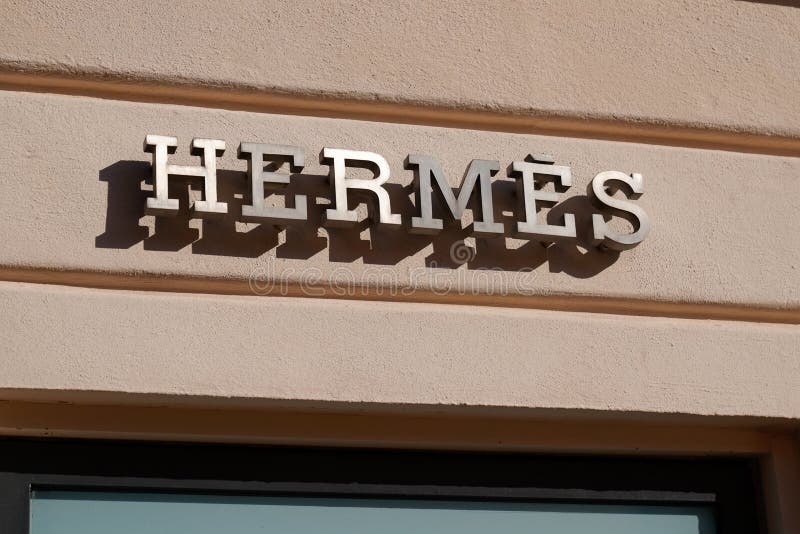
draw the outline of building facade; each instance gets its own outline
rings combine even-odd
[[[492,487],[494,492],[444,494],[492,502],[504,495],[526,503],[707,502],[716,519],[693,532],[800,532],[800,221],[800,8],[790,2],[731,1],[685,2],[330,2],[3,2],[0,38],[0,129],[2,366],[0,377],[1,483],[11,532],[60,532],[28,523],[31,500],[18,492],[62,484],[98,487],[98,477],[158,478],[147,488],[177,488],[164,480],[212,478],[199,463],[271,455],[312,483],[379,482],[397,496],[421,495],[419,487]],[[353,470],[317,480],[304,458]],[[515,473],[524,466],[550,476],[492,479],[493,464]],[[183,467],[144,474],[137,467],[171,455]],[[231,469],[220,481],[269,480],[269,474]],[[708,488],[735,486],[752,474],[735,498]],[[424,477],[431,458],[446,468],[438,479]],[[222,483],[178,488],[215,493]],[[403,482],[402,461],[416,482]],[[451,474],[475,469],[467,482]]]

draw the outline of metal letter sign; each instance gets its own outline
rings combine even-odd
[[[391,213],[390,199],[388,193],[383,187],[390,177],[389,165],[383,157],[376,153],[343,149],[323,148],[320,158],[321,163],[330,165],[330,180],[334,197],[334,209],[327,209],[325,213],[325,225],[332,227],[345,227],[355,225],[358,221],[356,211],[347,210],[347,189],[358,189],[370,191],[377,197],[377,206],[378,216],[376,220],[379,225],[400,227],[401,223],[401,215]],[[378,168],[375,178],[370,180],[346,178],[346,165],[348,161],[370,164]]]
[[[632,192],[629,196],[635,199],[640,197],[644,190],[643,178],[641,174],[636,173],[629,175],[616,171],[604,171],[595,176],[587,190],[588,195],[595,206],[601,209],[605,209],[612,214],[630,221],[635,230],[632,234],[623,234],[612,231],[608,226],[601,215],[593,214],[593,244],[621,251],[632,248],[642,242],[649,232],[650,228],[649,218],[642,208],[631,202],[613,198],[606,190],[608,182],[619,182],[628,186]]]
[[[483,220],[474,222],[474,234],[483,237],[493,237],[503,234],[504,228],[502,224],[494,222],[491,186],[491,178],[500,168],[498,161],[480,160],[473,160],[466,172],[457,199],[453,193],[438,163],[434,158],[425,155],[411,154],[406,159],[406,168],[417,168],[415,186],[422,217],[413,217],[410,231],[414,233],[435,234],[443,230],[443,221],[432,217],[432,188],[431,175],[436,179],[437,189],[455,219],[460,220],[478,181],[480,185],[481,204],[480,215]]]
[[[491,179],[501,167],[499,161],[474,159],[468,166],[458,192],[454,193],[437,160],[429,155],[409,154],[405,161],[405,168],[414,171],[418,215],[410,218],[408,231],[419,234],[439,234],[444,228],[444,220],[434,217],[433,191],[436,190],[440,206],[448,210],[452,220],[460,222],[472,197],[479,194],[480,200],[471,229],[472,235],[484,238],[503,236],[506,231],[502,223],[495,221]],[[403,223],[401,214],[393,213],[389,193],[384,186],[390,178],[390,167],[385,158],[377,153],[335,148],[322,148],[319,162],[329,166],[329,180],[333,203],[324,213],[324,225],[328,227],[353,227],[359,222],[357,212],[348,208],[348,193],[352,190],[366,192],[375,201],[370,210],[370,217],[376,225],[399,229]],[[546,244],[577,240],[576,215],[566,212],[560,224],[547,224],[537,219],[540,205],[556,205],[564,192],[572,186],[572,173],[569,167],[556,164],[550,156],[531,155],[522,161],[513,161],[508,170],[509,177],[516,179],[519,205],[514,236]],[[650,231],[651,223],[645,211],[630,199],[638,199],[645,190],[642,174],[605,171],[596,175],[587,188],[587,196],[601,213],[592,215],[592,243],[597,247],[620,251],[630,249],[642,242]],[[167,164],[168,154],[174,154],[179,141],[173,136],[146,135],[144,150],[153,154],[152,172],[155,195],[146,200],[146,213],[158,216],[174,216],[179,210],[178,199],[169,198],[169,175],[176,175],[203,178],[203,200],[193,202],[190,213],[195,217],[212,217],[227,214],[228,205],[217,200],[217,158],[223,154],[227,144],[222,140],[194,138],[191,143],[191,155],[201,156],[201,166],[185,166]],[[291,174],[264,171],[265,162],[273,162],[277,168],[288,161],[290,173],[300,174],[304,167],[305,153],[303,147],[244,142],[238,148],[238,157],[247,161],[247,172],[252,195],[251,204],[242,205],[241,220],[279,225],[301,224],[308,220],[306,195],[294,195],[294,208],[266,206],[264,189],[287,187]],[[614,231],[605,219],[610,216],[625,218],[633,227],[633,233]],[[375,174],[371,179],[347,177],[347,167],[367,168]],[[548,181],[553,183],[556,192],[545,191],[543,187]],[[619,189],[628,199],[613,196]]]
[[[289,208],[269,207],[265,205],[264,191],[267,184],[273,187],[284,187],[289,184],[290,175],[274,172],[264,172],[264,159],[288,158],[291,172],[300,173],[304,167],[304,151],[302,147],[242,142],[238,151],[238,159],[246,159],[248,163],[248,177],[251,185],[252,195],[252,205],[242,205],[242,219],[246,221],[280,224],[302,223],[307,220],[307,208],[306,195],[296,195],[294,199],[295,208]]]
[[[204,178],[205,200],[195,202],[191,209],[197,217],[210,217],[227,213],[227,203],[217,202],[216,169],[216,157],[223,154],[226,146],[224,141],[209,139],[193,139],[191,153],[200,156],[202,164],[198,166],[183,166],[167,164],[167,153],[174,153],[177,146],[177,138],[169,136],[147,135],[144,144],[144,151],[153,153],[153,175],[156,197],[147,199],[147,212],[156,215],[175,215],[178,211],[178,200],[168,198],[168,178],[170,174]]]
[[[546,243],[567,240],[576,238],[576,231],[575,218],[573,214],[564,214],[564,225],[538,224],[536,199],[553,205],[559,203],[560,197],[558,192],[551,193],[535,189],[535,182],[542,182],[545,178],[535,179],[535,175],[552,178],[555,183],[557,192],[561,188],[569,188],[572,184],[571,171],[569,167],[554,165],[554,161],[545,156],[531,156],[532,161],[513,161],[511,175],[522,179],[518,183],[517,195],[524,207],[525,221],[517,223],[517,236]]]

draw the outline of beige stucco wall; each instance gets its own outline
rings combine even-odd
[[[253,0],[237,3],[235,8],[222,3],[171,2],[167,5],[119,0],[99,4],[88,2],[58,3],[11,1],[0,6],[0,17],[11,22],[0,36],[0,62],[14,69],[83,73],[129,78],[182,81],[195,85],[245,86],[291,93],[342,95],[351,98],[542,113],[709,126],[796,136],[800,131],[797,102],[800,97],[799,42],[800,12],[780,3],[715,0],[711,2],[605,1],[560,0],[501,3],[486,1],[433,2],[385,1],[371,3],[296,1],[278,4]]]
[[[800,418],[800,398],[796,395],[800,361],[797,357],[800,335],[796,326],[607,315],[424,304],[288,298],[264,298],[113,291],[0,283],[0,306],[14,312],[5,319],[7,355],[0,386],[8,398],[49,400],[102,391],[105,403],[132,393],[168,397],[185,404],[194,396],[285,402],[359,403],[449,408],[455,407],[560,408],[597,411]]]
[[[711,303],[790,310],[800,307],[800,219],[790,216],[800,195],[800,161],[796,158],[625,143],[229,111],[10,92],[0,94],[0,124],[11,149],[0,154],[0,164],[25,180],[11,178],[0,183],[0,205],[8,220],[0,229],[0,238],[7,244],[0,261],[3,266],[133,274],[188,275],[243,281],[276,279],[322,287],[336,280],[346,283],[467,293],[620,297],[655,302]],[[318,229],[324,204],[332,198],[324,179],[329,169],[316,161],[323,146],[375,151],[389,160],[394,183],[407,189],[393,191],[393,209],[407,220],[418,214],[408,197],[414,175],[402,167],[408,153],[427,153],[437,158],[454,187],[458,185],[471,158],[498,159],[501,166],[493,188],[497,215],[507,228],[506,238],[523,217],[512,195],[514,181],[506,176],[505,167],[532,152],[545,152],[572,168],[575,184],[564,198],[575,197],[563,210],[576,213],[580,235],[589,233],[591,208],[585,197],[586,187],[597,172],[608,170],[642,173],[646,190],[639,202],[653,221],[653,231],[642,246],[617,256],[566,244],[546,250],[534,242],[493,239],[474,243],[475,259],[460,267],[451,260],[451,246],[468,234],[452,230],[434,238],[389,230],[326,231]],[[188,155],[192,136],[225,139],[228,149],[218,162],[220,199],[229,203],[230,216],[224,221],[165,220],[157,228],[153,217],[143,217],[142,181],[149,176],[150,155],[143,152],[142,145],[146,133],[177,135],[180,145],[170,162],[198,165],[199,158]],[[301,229],[280,233],[268,226],[238,224],[242,194],[247,192],[246,162],[235,157],[241,140],[304,146],[308,165],[288,194],[312,194],[309,223]]]
[[[793,505],[800,490],[797,434],[800,417],[800,180],[800,9],[788,2],[614,2],[437,3],[247,2],[228,4],[105,2],[2,2],[0,42],[0,226],[0,433],[390,446],[677,454],[742,454],[763,456],[772,530],[797,532],[800,518]],[[565,195],[583,233],[589,228],[585,189],[594,174],[609,169],[643,174],[646,192],[637,202],[649,213],[654,229],[641,246],[616,256],[569,244],[545,248],[509,239],[466,241],[477,255],[465,266],[449,262],[450,245],[466,235],[456,229],[434,239],[361,227],[352,233],[319,229],[319,214],[330,197],[317,155],[324,146],[375,151],[386,157],[392,170],[392,205],[408,219],[414,210],[404,158],[415,151],[435,156],[455,186],[471,158],[498,159],[502,167],[494,185],[497,216],[509,227],[519,219],[504,168],[531,153],[548,153],[573,170],[575,186]],[[172,163],[197,164],[188,154],[191,137],[223,138],[229,147],[220,161],[220,194],[234,213],[222,221],[157,220],[142,213],[150,164],[141,144],[147,133],[179,136]],[[243,140],[305,147],[307,168],[288,190],[313,195],[310,225],[290,232],[234,222],[247,184],[235,150]]]

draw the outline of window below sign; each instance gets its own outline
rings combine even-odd
[[[68,491],[34,491],[31,503],[31,534],[166,534],[171,533],[216,534],[533,534],[541,533],[576,534],[716,534],[713,508],[709,505],[691,506],[624,504],[555,503],[360,498],[287,497]]]
[[[673,458],[436,451],[152,443],[76,440],[33,440],[0,438],[0,525],[2,534],[445,534],[685,534],[752,534],[765,532],[756,459],[744,457]]]

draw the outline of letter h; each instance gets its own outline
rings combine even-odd
[[[147,198],[146,213],[159,216],[173,216],[178,213],[179,201],[169,197],[169,174],[204,178],[204,200],[194,202],[191,208],[192,216],[203,217],[219,216],[227,213],[227,203],[217,201],[217,175],[216,158],[223,154],[226,146],[224,141],[220,140],[194,138],[191,144],[191,154],[201,157],[201,166],[188,166],[167,164],[168,154],[176,153],[177,137],[147,134],[144,143],[144,151],[154,154],[152,166],[155,196]]]

